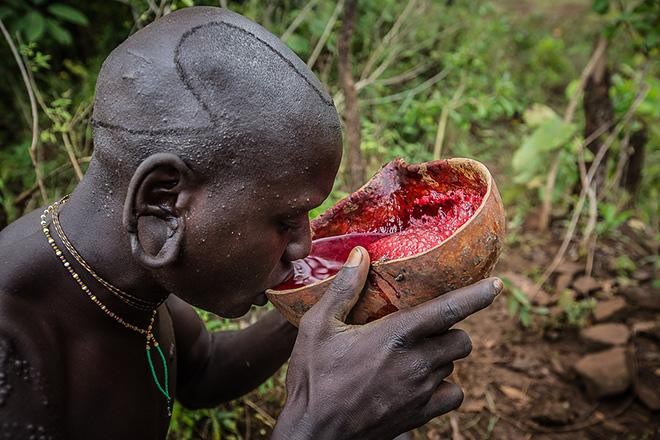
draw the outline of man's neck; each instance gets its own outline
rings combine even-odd
[[[167,296],[167,292],[155,282],[151,274],[134,260],[130,247],[128,235],[122,224],[123,195],[110,185],[100,182],[93,171],[83,179],[69,199],[60,209],[60,221],[64,232],[73,246],[94,271],[104,279],[130,295],[149,301],[158,302]],[[96,282],[89,287],[96,291],[104,291],[101,295],[110,301],[108,306],[114,306],[118,313],[126,310],[125,305],[111,296],[106,288]]]

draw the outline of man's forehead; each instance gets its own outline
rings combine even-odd
[[[332,163],[325,162],[320,158],[311,162],[291,157],[286,164],[266,167],[261,174],[257,173],[257,180],[256,185],[264,192],[264,196],[270,199],[275,209],[283,213],[295,215],[299,212],[305,212],[319,205],[328,195],[332,188],[336,172],[336,166]]]

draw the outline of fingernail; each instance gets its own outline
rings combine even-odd
[[[502,291],[504,286],[502,281],[498,278],[496,278],[493,282],[493,286],[496,292],[496,296],[498,294]]]
[[[351,252],[348,257],[345,263],[344,262],[344,267],[355,267],[359,265],[361,263],[362,259],[362,251],[360,247],[355,247]]]

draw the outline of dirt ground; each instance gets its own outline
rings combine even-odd
[[[460,384],[466,393],[465,401],[458,411],[435,419],[410,434],[414,440],[551,439],[660,439],[660,293],[651,286],[657,276],[650,256],[657,254],[658,244],[653,242],[653,232],[625,225],[617,239],[604,239],[598,244],[591,276],[585,276],[585,257],[569,256],[547,284],[554,287],[535,297],[532,303],[541,303],[550,310],[550,316],[534,318],[526,329],[507,310],[507,291],[503,292],[491,307],[473,316],[460,326],[470,333],[473,343],[473,352],[468,358],[457,363],[455,371],[450,379]],[[579,360],[585,356],[609,349],[604,345],[595,345],[585,339],[580,332],[596,324],[620,324],[628,328],[630,337],[616,349],[625,352],[627,384],[622,392],[598,398],[575,370]],[[526,277],[543,270],[554,256],[561,238],[558,232],[539,239],[533,231],[518,240],[520,244],[508,246],[499,261],[494,274],[515,280],[524,292]],[[258,439],[267,438],[285,396],[283,386],[279,380],[268,393],[254,392],[245,398],[245,420],[241,427],[247,438]],[[559,290],[568,290],[577,299],[596,298],[596,309],[586,313],[582,329],[565,323],[562,307],[558,305]],[[616,273],[616,259],[624,254],[637,264],[635,269],[626,274]],[[602,311],[602,306],[613,302],[618,304],[617,310]],[[605,359],[604,370],[617,369]]]
[[[551,325],[552,319],[524,330],[506,311],[506,294],[501,295],[491,307],[466,321],[462,327],[471,334],[474,350],[469,358],[457,364],[453,379],[465,389],[466,397],[462,407],[455,413],[434,420],[415,433],[416,439],[572,439],[660,439],[660,413],[651,411],[642,401],[641,396],[657,406],[660,397],[660,292],[653,290],[652,281],[657,276],[650,265],[637,267],[630,278],[612,276],[612,267],[615,258],[625,251],[634,261],[645,261],[644,257],[657,250],[645,236],[628,228],[623,237],[598,245],[591,286],[580,285],[577,280],[585,281],[583,261],[563,263],[562,269],[571,273],[561,283],[570,278],[568,288],[576,289],[576,295],[596,297],[600,305],[612,300],[624,305],[617,312],[600,319],[609,323],[622,323],[631,330],[631,338],[622,346],[625,351],[631,383],[624,392],[598,399],[590,396],[584,381],[576,372],[576,364],[582,356],[605,349],[586,342],[576,327]],[[542,241],[524,248],[509,248],[500,260],[495,272],[503,277],[526,273],[535,267],[542,267],[550,261],[557,248]],[[560,313],[556,301],[559,292],[548,292],[544,300],[552,315]],[[592,325],[595,318],[591,313],[585,327]],[[560,273],[552,279],[556,286]]]

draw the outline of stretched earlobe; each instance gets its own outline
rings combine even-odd
[[[146,252],[140,242],[138,230],[128,231],[130,240],[131,250],[134,257],[144,265],[153,269],[161,268],[171,264],[175,261],[180,253],[183,235],[185,228],[185,221],[179,218],[174,220],[176,222],[174,227],[169,227],[168,236],[165,242],[157,254],[153,256]]]
[[[144,266],[155,269],[164,267],[175,262],[181,252],[185,228],[185,216],[181,213],[186,207],[190,194],[189,187],[192,180],[193,173],[181,158],[171,153],[157,153],[149,157],[140,164],[134,173],[129,184],[123,210],[123,224],[129,236],[132,255]],[[146,251],[141,241],[138,226],[140,217],[154,217],[163,221],[167,229],[167,233],[158,252],[154,255]]]

